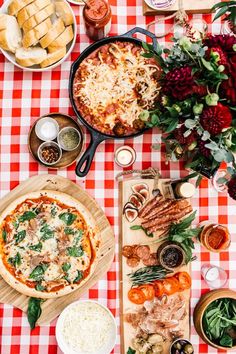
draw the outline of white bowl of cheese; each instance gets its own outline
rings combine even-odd
[[[89,300],[79,300],[66,307],[59,316],[56,326],[56,339],[61,350],[66,354],[110,354],[116,343],[117,327],[115,319],[109,309],[95,301]]]

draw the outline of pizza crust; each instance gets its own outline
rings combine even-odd
[[[0,251],[0,274],[7,283],[22,294],[32,297],[42,298],[44,299],[51,298],[55,298],[66,295],[76,290],[82,286],[86,283],[93,273],[95,269],[97,262],[99,252],[100,240],[100,235],[99,230],[92,215],[84,205],[76,199],[67,194],[58,191],[46,190],[39,190],[41,191],[32,192],[24,195],[18,198],[9,205],[0,215],[0,225],[6,217],[13,212],[18,205],[22,203],[27,199],[36,199],[42,196],[47,196],[76,209],[77,209],[84,219],[89,229],[90,239],[92,248],[95,255],[95,258],[91,266],[89,275],[78,284],[72,284],[58,290],[59,291],[47,292],[39,291],[29,287],[23,283],[17,280],[6,268],[3,262],[2,257],[2,245]]]

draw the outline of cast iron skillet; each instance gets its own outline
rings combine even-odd
[[[136,27],[122,35],[109,37],[104,38],[94,43],[85,49],[75,61],[71,66],[69,82],[69,95],[72,106],[79,120],[86,126],[90,133],[91,137],[90,144],[77,164],[76,169],[76,174],[80,177],[86,176],[89,171],[96,149],[99,144],[103,141],[110,139],[124,139],[138,136],[143,134],[148,128],[145,128],[139,132],[135,133],[125,136],[120,137],[103,133],[97,130],[90,125],[77,110],[75,102],[73,98],[73,84],[75,73],[82,61],[94,51],[105,44],[112,43],[116,41],[126,41],[140,45],[142,44],[142,41],[133,37],[133,34],[138,32],[143,34],[151,38],[153,43],[154,51],[157,47],[157,40],[154,34],[142,28]]]

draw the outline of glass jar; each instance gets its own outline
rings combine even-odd
[[[104,0],[88,0],[85,5],[83,9],[83,14],[85,29],[87,36],[94,41],[99,40],[107,36],[111,28],[111,19],[112,15],[111,10],[109,3]]]
[[[207,249],[212,252],[219,252],[228,249],[230,245],[231,240],[230,239],[230,234],[228,229],[226,226],[210,223],[206,223],[202,230],[199,238],[202,245]]]

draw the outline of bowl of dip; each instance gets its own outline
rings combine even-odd
[[[110,310],[96,301],[88,300],[79,300],[66,307],[59,316],[56,326],[56,339],[61,350],[66,354],[110,354],[116,343],[117,328],[115,320]]]
[[[229,248],[231,240],[229,231],[227,227],[223,225],[206,222],[204,225],[199,237],[201,244],[207,249],[212,252],[214,252],[219,253],[219,252],[227,250]]]

